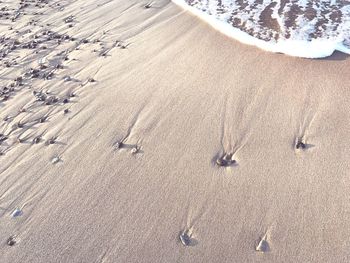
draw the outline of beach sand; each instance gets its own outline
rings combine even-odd
[[[239,43],[221,34],[168,0],[154,1],[150,8],[145,8],[147,1],[78,0],[74,1],[52,1],[37,8],[30,4],[14,22],[2,18],[1,33],[11,38],[6,42],[29,43],[37,35],[43,42],[32,48],[18,47],[1,60],[1,88],[13,85],[13,89],[0,98],[0,133],[3,137],[0,147],[0,262],[349,262],[350,258],[350,166],[350,93],[349,56],[338,53],[327,59],[310,60],[269,53]],[[61,35],[47,40],[47,29]],[[0,7],[15,5],[9,1],[3,1]],[[230,160],[219,159],[225,154],[230,155]],[[3,65],[14,60],[17,64]]]

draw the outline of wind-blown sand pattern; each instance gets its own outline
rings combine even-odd
[[[0,9],[0,262],[259,262],[348,262],[350,236],[349,203],[350,169],[349,159],[350,145],[350,93],[349,56],[339,52],[327,59],[303,59],[267,52],[232,40],[168,0],[152,1],[124,0],[24,1],[1,1]]]
[[[335,1],[323,0],[319,1],[297,0],[266,0],[268,1],[256,0],[245,1],[237,0],[174,0],[174,2],[193,12],[222,32],[244,43],[254,45],[266,50],[274,52],[279,52],[294,56],[313,58],[330,56],[336,50],[350,54],[350,1]]]

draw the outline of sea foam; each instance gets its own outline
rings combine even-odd
[[[332,55],[337,50],[350,55],[350,1],[321,0],[317,1],[305,0],[250,0],[246,1],[234,0],[173,0],[173,2],[194,14],[208,23],[217,30],[228,36],[233,38],[245,44],[253,45],[267,51],[286,54],[292,56],[310,58],[320,58]]]

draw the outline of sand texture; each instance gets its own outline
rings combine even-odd
[[[29,5],[18,10],[20,1],[3,0],[0,4],[1,56],[0,143],[0,262],[104,262],[350,262],[350,88],[350,57],[337,53],[328,59],[313,60],[296,58],[265,52],[253,47],[243,45],[221,34],[168,0],[157,0],[147,9],[147,1],[125,0],[21,1]]]

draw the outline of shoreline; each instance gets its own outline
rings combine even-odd
[[[326,59],[305,59],[267,52],[238,42],[222,34],[168,0],[159,0],[146,9],[147,2],[115,0],[98,3],[94,0],[79,0],[66,5],[61,12],[46,4],[43,8],[32,7],[14,26],[9,41],[11,45],[16,39],[21,43],[5,59],[18,64],[2,65],[2,91],[9,92],[7,99],[0,102],[0,147],[4,154],[0,156],[0,254],[4,262],[228,262],[346,262],[350,232],[348,192],[350,183],[348,154],[350,150],[350,93],[349,56],[338,52]],[[26,43],[35,39],[41,41],[36,48],[22,48]],[[28,29],[32,30],[22,39],[21,34]],[[10,88],[14,82],[14,90],[3,90],[4,86]],[[35,15],[40,9],[46,16]],[[64,21],[72,15],[73,23]],[[28,24],[33,18],[37,24]]]
[[[200,11],[197,9],[186,4],[184,0],[171,0],[177,5],[191,14],[199,18],[216,30],[229,37],[244,44],[256,47],[268,52],[277,53],[282,53],[289,56],[314,59],[312,58],[323,58],[331,56],[336,50],[345,54],[350,55],[350,48],[345,47],[342,43],[344,40],[337,42],[327,40],[323,40],[314,39],[311,41],[296,40],[282,39],[275,43],[262,40],[252,36],[241,30],[212,16]]]

